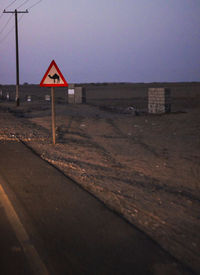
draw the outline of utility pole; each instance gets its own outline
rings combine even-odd
[[[15,30],[16,46],[16,106],[19,106],[20,105],[19,98],[19,54],[18,37],[18,13],[28,13],[28,10],[24,11],[17,11],[17,9],[13,10],[15,11],[8,11],[4,10],[3,13],[8,13],[15,14]]]

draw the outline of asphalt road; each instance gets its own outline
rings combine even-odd
[[[23,250],[7,217],[5,211],[3,207],[0,202],[0,257],[0,274],[17,274],[24,275],[29,274],[30,269],[29,264],[23,251]]]
[[[142,232],[105,207],[102,203],[65,176],[59,171],[41,159],[28,148],[20,142],[0,142],[0,184],[5,192],[9,202],[2,201],[3,195],[0,195],[0,226],[1,230],[0,241],[0,274],[118,274],[193,274],[184,265],[178,262]]]

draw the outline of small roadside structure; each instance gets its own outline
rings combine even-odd
[[[6,98],[9,102],[10,98],[10,93],[8,91],[6,94]]]
[[[68,93],[68,103],[71,104],[81,104],[82,102],[82,87],[69,86]]]
[[[27,98],[27,102],[31,102],[32,100],[31,95],[28,95]]]
[[[148,91],[148,112],[152,114],[156,114],[167,113],[171,112],[171,93],[170,89],[166,88],[149,88]]]
[[[45,97],[45,101],[51,101],[51,96],[48,94],[46,94]]]

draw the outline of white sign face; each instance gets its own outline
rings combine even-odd
[[[45,85],[48,84],[62,84],[60,85],[64,84],[64,82],[60,75],[59,74],[59,73],[54,65],[53,65],[48,73],[48,74],[44,80],[43,84]]]

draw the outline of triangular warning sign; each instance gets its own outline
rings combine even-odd
[[[50,65],[43,78],[40,84],[40,86],[47,87],[64,87],[68,86],[68,84],[63,76],[54,60],[53,60]]]

